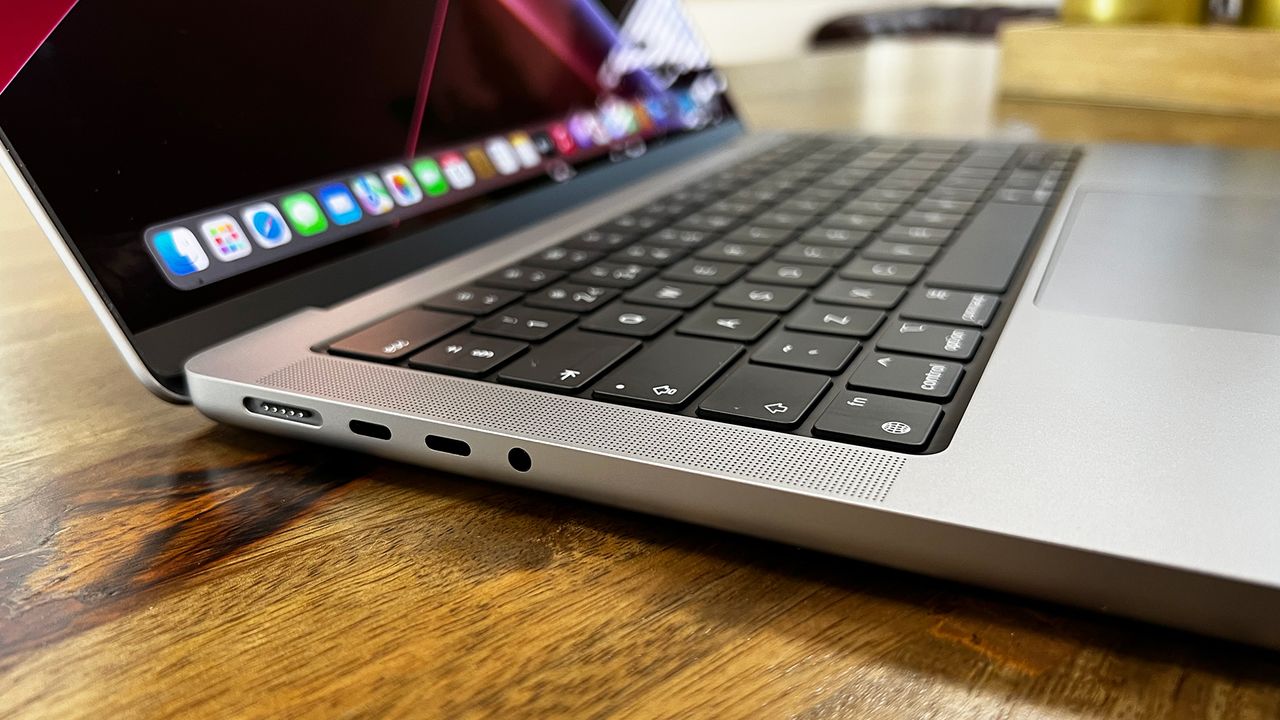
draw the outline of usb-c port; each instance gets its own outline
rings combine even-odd
[[[426,444],[431,450],[466,457],[471,454],[471,447],[464,441],[446,437],[433,435],[426,436]]]
[[[351,420],[349,426],[351,430],[355,434],[380,440],[389,440],[392,435],[390,428],[384,425],[358,420]]]

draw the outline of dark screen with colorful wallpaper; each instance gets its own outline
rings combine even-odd
[[[550,180],[543,175],[289,257],[196,290],[179,291],[166,282],[142,240],[146,227],[382,163],[405,162],[422,153],[560,119],[610,98],[635,98],[691,85],[709,69],[676,0],[453,0],[449,4],[420,0],[310,1],[304,2],[81,0],[0,97],[0,129],[55,217],[132,332],[137,332],[397,236]],[[574,164],[605,161],[609,153],[573,158]],[[695,128],[670,128],[666,136]]]

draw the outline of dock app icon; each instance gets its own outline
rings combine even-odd
[[[191,231],[183,227],[174,227],[155,233],[151,239],[151,245],[166,269],[173,275],[179,277],[188,275],[207,269],[211,263],[196,237]]]

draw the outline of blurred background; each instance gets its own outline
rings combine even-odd
[[[862,22],[879,33],[889,36],[943,27],[949,22],[952,27],[960,28],[978,18],[998,16],[1004,11],[1039,10],[1050,14],[1058,10],[1060,2],[1053,0],[1008,0],[1003,3],[952,1],[946,2],[920,2],[916,0],[685,0],[686,8],[699,27],[712,52],[721,64],[732,65],[784,59],[801,55],[813,49],[819,31],[837,32],[842,22],[847,26]]]

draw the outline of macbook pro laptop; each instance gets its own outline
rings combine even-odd
[[[1217,149],[1105,146],[749,132],[737,118],[726,87],[676,0],[517,0],[219,3],[80,0],[0,96],[1,163],[138,377],[157,395],[233,425],[617,506],[1280,649],[1280,154]]]

